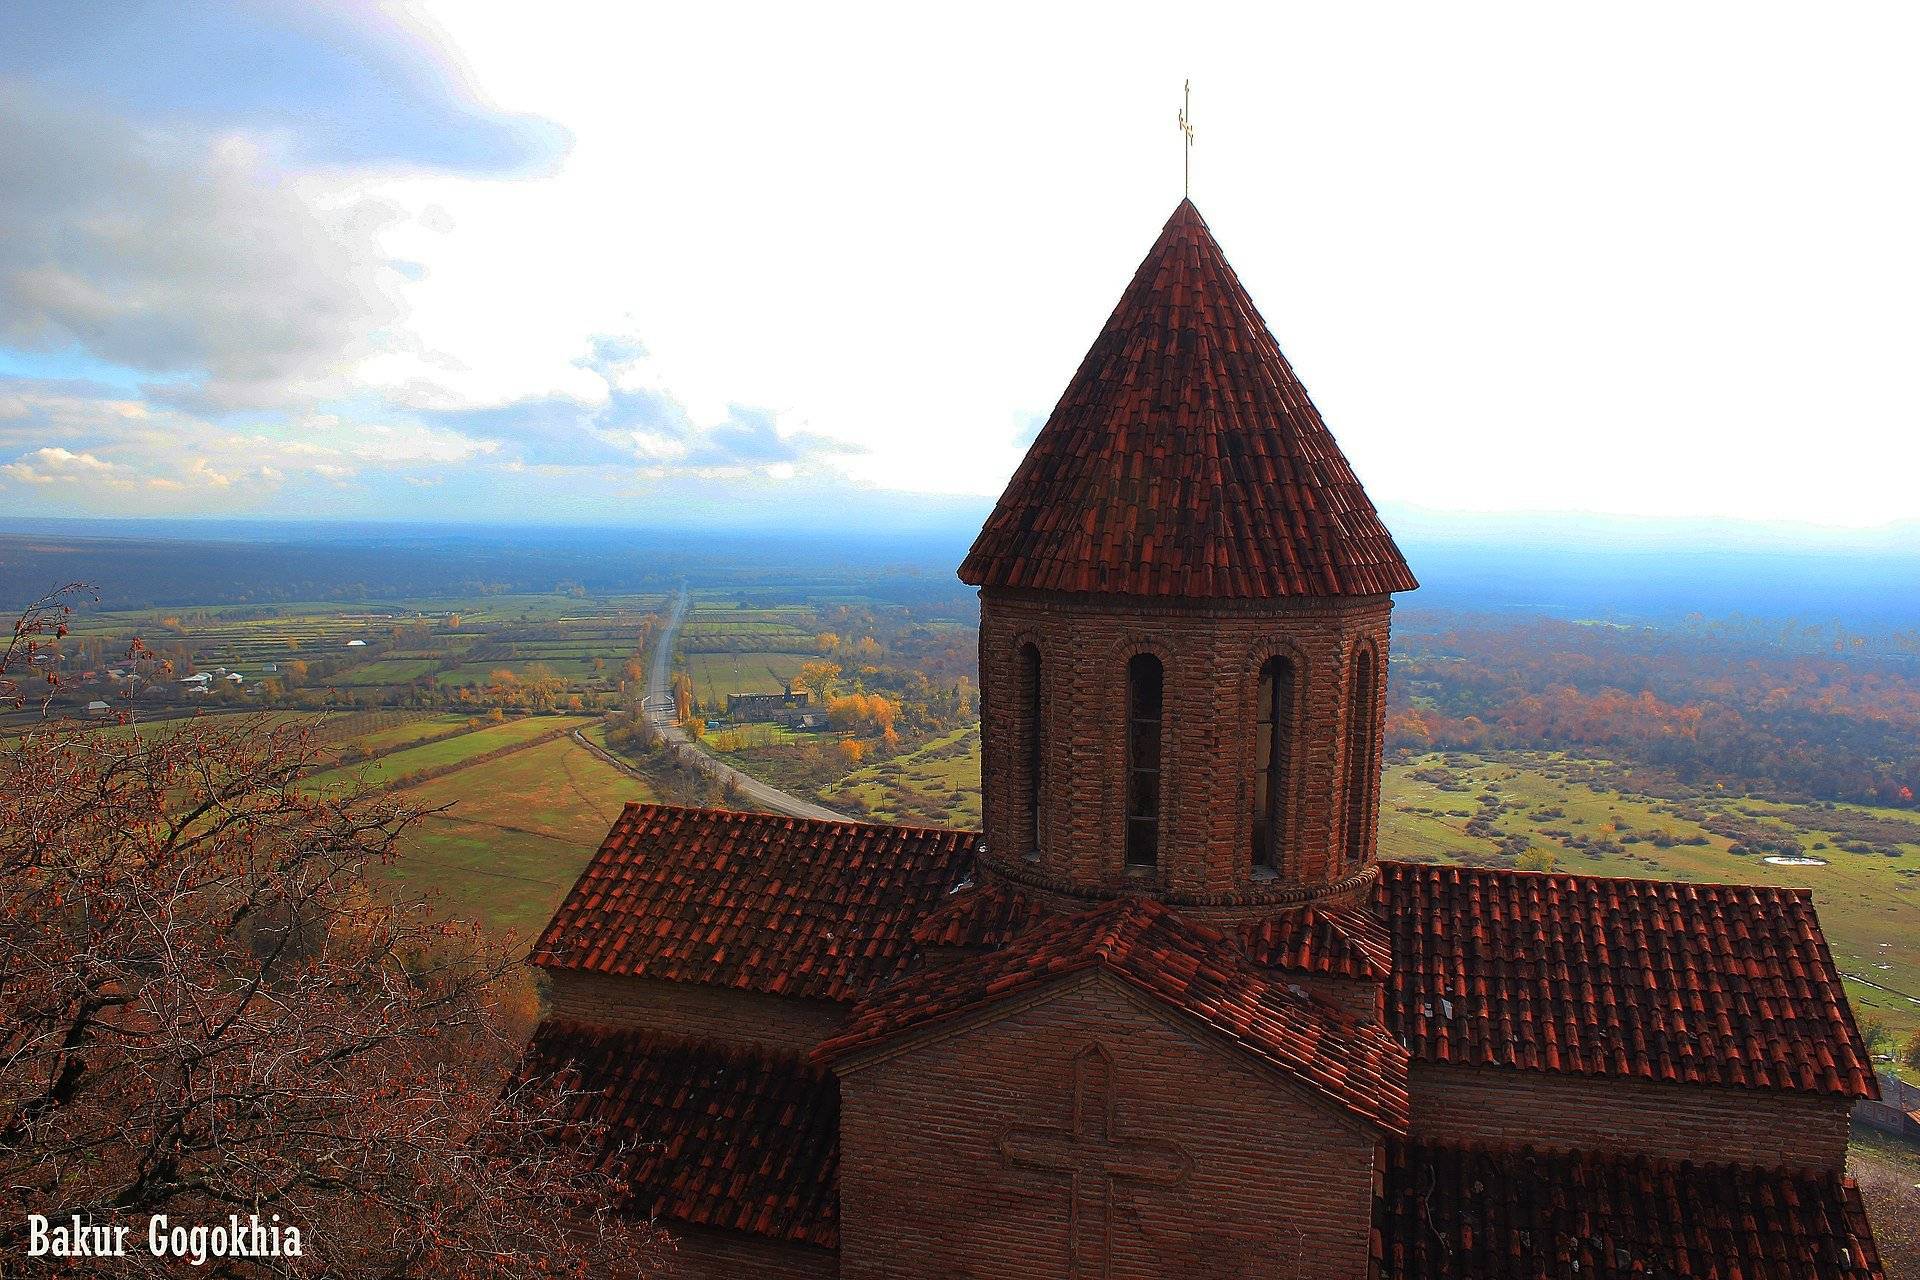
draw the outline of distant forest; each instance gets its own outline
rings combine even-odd
[[[1669,772],[1685,783],[1764,793],[1780,799],[1833,800],[1911,807],[1920,788],[1920,630],[1856,634],[1836,625],[1693,619],[1658,627],[1408,610],[1396,617],[1388,728],[1391,745],[1403,750],[1511,748],[1581,749]]]
[[[950,573],[960,552],[911,540],[773,538],[766,535],[489,526],[273,526],[256,522],[219,537],[102,536],[86,533],[0,534],[0,606],[15,612],[59,584],[85,582],[103,611],[305,603],[373,603],[531,594],[601,596],[667,592],[683,580],[734,589],[744,601],[767,605],[814,602],[854,583],[865,596],[920,603],[938,598],[960,605],[972,596]]]

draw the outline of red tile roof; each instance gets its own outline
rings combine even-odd
[[[1375,1206],[1375,1249],[1382,1280],[1542,1280],[1547,1277],[1604,1280],[1693,1277],[1699,1280],[1884,1280],[1858,1189],[1837,1175],[1803,1175],[1745,1167],[1672,1164],[1641,1158],[1464,1148],[1394,1140],[1387,1144],[1382,1193]]]
[[[1392,968],[1391,938],[1375,917],[1360,909],[1326,908],[1312,905],[1243,926],[1240,942],[1249,960],[1259,965],[1309,973],[1367,979],[1383,979]]]
[[[920,946],[964,948],[1003,946],[1052,913],[1016,889],[989,882],[982,884],[968,884],[914,928],[912,938]]]
[[[583,1126],[605,1127],[597,1153],[599,1166],[629,1185],[631,1212],[705,1227],[729,1229],[831,1248],[837,1246],[838,1086],[830,1071],[792,1057],[757,1053],[707,1042],[684,1041],[646,1030],[615,1031],[550,1019],[537,1030],[521,1072],[536,1077],[562,1072],[561,1083],[579,1092],[571,1118]]]
[[[911,958],[911,930],[966,876],[978,836],[969,832],[825,821],[646,804],[629,804],[543,933],[530,958],[543,966],[738,988],[792,997],[852,1002]]]
[[[1378,1029],[1360,1025],[1291,996],[1239,959],[1231,942],[1213,929],[1183,919],[1152,899],[1122,899],[1039,926],[1002,949],[920,972],[899,981],[857,1006],[844,1032],[815,1049],[816,1059],[833,1059],[913,1030],[946,1022],[1047,982],[1098,967],[1216,1033],[1263,1062],[1290,1075],[1340,1107],[1395,1133],[1407,1131],[1406,1052]]]
[[[1393,971],[1387,987],[1388,1023],[1418,1058],[1436,1061],[1876,1097],[1869,1061],[1806,890],[1503,871],[1382,862],[1374,908],[1392,935]]]
[[[962,581],[983,586],[1160,596],[1247,598],[1384,594],[1418,585],[1328,429],[1193,204],[1184,200],[1167,223],[1005,490],[959,571]]]

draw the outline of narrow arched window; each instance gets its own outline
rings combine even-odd
[[[1147,653],[1131,657],[1127,669],[1127,789],[1125,855],[1128,866],[1152,866],[1157,862],[1162,798],[1161,773],[1164,668],[1159,658]]]
[[[1042,769],[1045,741],[1041,657],[1036,645],[1024,644],[1019,651],[1019,696],[1022,713],[1021,731],[1018,745],[1024,809],[1021,815],[1028,853],[1039,851],[1043,792]]]
[[[1376,696],[1377,674],[1372,652],[1363,648],[1355,656],[1349,699],[1346,780],[1345,853],[1349,866],[1365,856],[1369,819],[1379,767],[1377,753]]]
[[[1254,761],[1251,859],[1254,866],[1281,870],[1284,859],[1284,841],[1292,766],[1295,694],[1295,666],[1287,657],[1275,656],[1262,665],[1259,676],[1256,738]]]

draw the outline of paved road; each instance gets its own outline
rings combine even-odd
[[[731,782],[737,799],[763,810],[792,816],[841,821],[859,821],[770,786],[712,757],[693,743],[677,721],[671,683],[672,653],[677,636],[689,607],[689,596],[684,585],[656,645],[652,660],[646,696],[642,705],[647,720],[669,743],[685,748],[691,758],[703,771],[725,785]]]

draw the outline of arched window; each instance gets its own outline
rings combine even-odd
[[[1164,668],[1159,658],[1149,654],[1140,654],[1130,658],[1127,669],[1127,788],[1125,858],[1129,866],[1152,866],[1157,862],[1162,798],[1161,773]]]
[[[1019,697],[1022,717],[1018,747],[1022,782],[1021,802],[1024,806],[1021,816],[1024,824],[1027,852],[1038,852],[1040,845],[1041,816],[1043,805],[1042,763],[1044,750],[1044,726],[1041,658],[1038,647],[1030,643],[1021,646],[1019,653]]]
[[[1282,870],[1284,856],[1284,841],[1292,766],[1295,694],[1295,666],[1287,657],[1275,656],[1264,663],[1259,673],[1256,739],[1254,761],[1251,859],[1254,866]]]
[[[1365,856],[1370,811],[1379,769],[1377,727],[1375,713],[1377,682],[1374,657],[1371,651],[1363,648],[1355,655],[1349,699],[1346,775],[1345,856],[1350,866]]]

